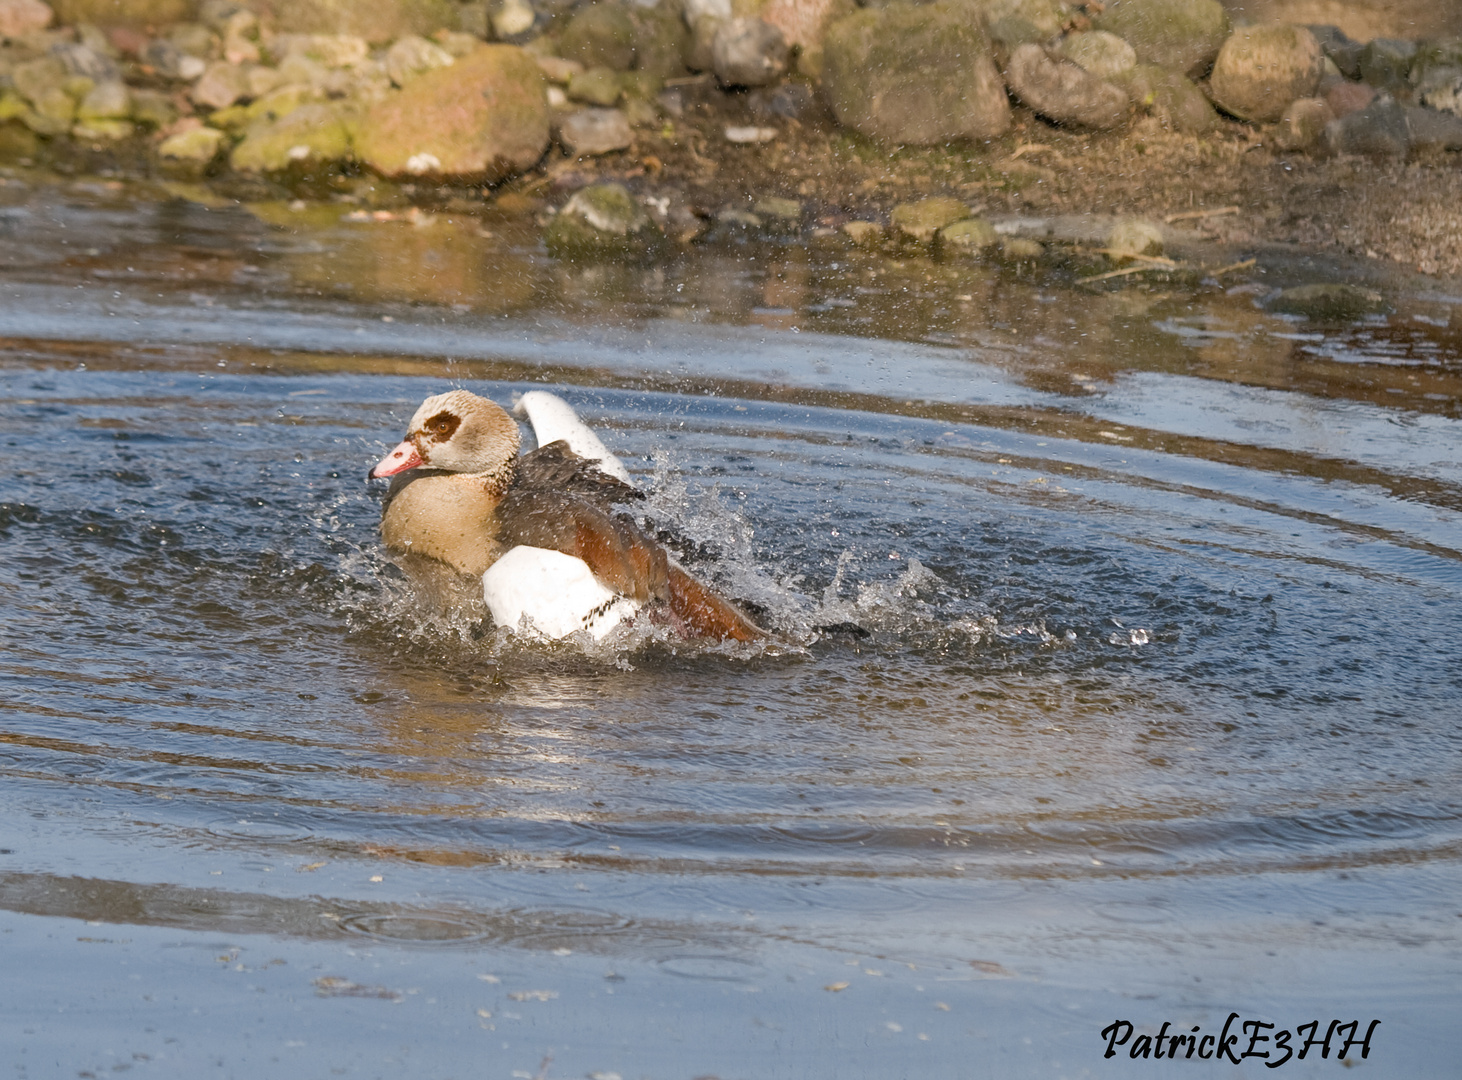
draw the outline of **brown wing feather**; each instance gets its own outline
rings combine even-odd
[[[665,551],[645,536],[626,519],[613,516],[579,495],[514,486],[498,506],[499,542],[506,549],[519,544],[556,550],[582,559],[605,585],[622,594],[641,601],[669,599]]]
[[[576,455],[563,439],[541,447],[518,459],[515,486],[578,495],[603,508],[618,503],[644,498],[643,494],[633,487],[602,471],[596,462]]]
[[[663,547],[642,533],[628,518],[609,514],[578,495],[514,485],[498,505],[499,542],[505,550],[520,544],[559,551],[582,559],[605,587],[642,602],[663,601],[681,626],[694,636],[751,641],[766,636],[744,614],[669,559]]]
[[[669,574],[670,608],[683,625],[698,636],[749,642],[763,638],[767,635],[735,607],[676,564],[670,563],[668,567]]]

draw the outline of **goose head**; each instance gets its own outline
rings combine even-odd
[[[389,477],[413,468],[423,467],[467,474],[501,474],[516,457],[520,446],[518,425],[494,402],[464,390],[453,391],[427,398],[412,417],[405,440],[378,462],[367,476],[372,479]]]

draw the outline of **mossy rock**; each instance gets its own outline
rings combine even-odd
[[[1139,62],[1168,68],[1196,77],[1205,74],[1233,29],[1228,14],[1218,0],[1114,0],[1094,22],[1095,29],[1107,31],[1125,39],[1133,48]]]
[[[562,57],[579,62],[587,68],[603,66],[619,71],[628,71],[636,65],[636,28],[634,22],[620,5],[608,2],[590,4],[577,10],[559,38],[559,53]]]
[[[944,227],[938,232],[936,240],[937,246],[945,252],[959,252],[978,253],[990,250],[998,246],[1001,240],[989,220],[979,217],[970,217],[955,222]]]
[[[350,129],[339,107],[325,104],[302,105],[279,120],[263,119],[252,125],[230,155],[230,166],[241,172],[268,173],[309,170],[318,166],[347,160],[352,153]]]
[[[1180,133],[1198,135],[1210,133],[1219,123],[1218,114],[1200,88],[1179,72],[1147,64],[1138,64],[1134,68],[1115,77],[1111,81],[1126,91],[1131,101],[1144,111],[1158,119],[1163,126]]]
[[[1318,321],[1351,321],[1367,315],[1384,313],[1388,307],[1381,293],[1349,284],[1325,283],[1305,285],[1284,290],[1266,306],[1270,311],[1301,316]]]
[[[971,216],[968,206],[957,198],[936,196],[898,205],[893,208],[890,217],[891,232],[898,238],[919,243],[931,243],[942,228]]]
[[[575,74],[570,79],[566,91],[568,97],[575,101],[602,107],[611,107],[617,104],[626,91],[620,73],[606,66],[598,66]]]
[[[1131,262],[1130,256],[1161,256],[1164,249],[1162,228],[1154,222],[1143,218],[1128,217],[1117,221],[1110,232],[1107,239],[1108,257],[1119,265]]]
[[[970,17],[970,8],[957,2],[942,2],[921,6],[897,5],[882,9],[865,9],[830,25],[824,41],[824,92],[839,122],[868,136],[895,143],[929,145],[962,139],[988,139],[1004,133],[1011,124],[1010,104],[979,19]]]
[[[281,33],[357,35],[372,45],[383,45],[411,34],[427,37],[440,30],[454,30],[459,28],[459,13],[456,5],[449,0],[258,0],[252,6]]]
[[[227,140],[225,134],[218,129],[207,127],[199,127],[167,137],[157,148],[158,161],[163,173],[178,178],[195,179],[202,176],[219,156]]]
[[[369,108],[356,139],[356,156],[376,172],[395,179],[431,175],[469,181],[495,182],[536,164],[548,146],[550,131],[544,79],[536,60],[518,46],[484,45],[449,68],[428,72]]]
[[[653,258],[663,247],[666,240],[662,231],[626,188],[613,183],[593,185],[578,192],[555,216],[545,232],[545,242],[549,253],[557,258],[580,259],[628,258],[639,260]]]
[[[40,150],[40,141],[36,134],[23,124],[7,119],[0,119],[0,162],[11,163],[26,160],[33,160]]]
[[[629,13],[635,28],[635,69],[663,79],[686,75],[684,58],[689,38],[689,30],[678,11],[665,4],[650,8],[636,7]]]
[[[49,0],[58,22],[67,25],[83,23],[107,27],[122,26],[139,29],[189,21],[195,18],[198,6],[197,0]]]

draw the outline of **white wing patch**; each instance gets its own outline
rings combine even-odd
[[[506,552],[483,575],[484,598],[496,624],[548,639],[558,639],[586,630],[598,641],[639,611],[639,604],[608,589],[599,582],[581,559],[553,550],[520,545]]]

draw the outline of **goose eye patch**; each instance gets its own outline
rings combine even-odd
[[[428,419],[423,425],[423,430],[430,435],[434,442],[445,442],[451,439],[461,422],[460,418],[451,412],[443,411]]]

